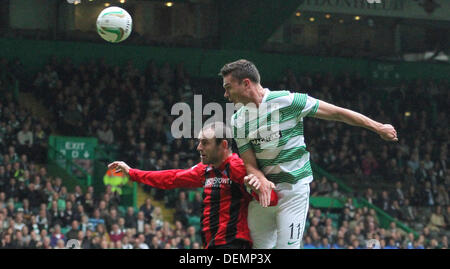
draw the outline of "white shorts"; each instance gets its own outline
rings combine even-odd
[[[276,184],[275,190],[279,200],[277,206],[264,208],[256,200],[252,200],[249,205],[248,212],[248,223],[253,243],[253,249],[299,249],[301,244],[302,239],[309,206],[309,196],[310,192],[309,183],[303,183],[299,182],[295,184],[283,183]]]

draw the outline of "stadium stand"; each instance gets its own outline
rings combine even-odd
[[[9,62],[1,59],[0,90],[0,141],[2,151],[0,155],[0,220],[1,248],[63,248],[68,239],[79,239],[82,248],[134,248],[149,249],[172,248],[200,248],[199,227],[200,190],[163,191],[140,186],[151,199],[138,208],[121,206],[121,198],[107,186],[98,189],[76,186],[69,191],[60,177],[50,176],[46,169],[46,143],[50,134],[54,133],[97,137],[101,147],[110,155],[142,169],[155,170],[174,168],[189,168],[199,161],[193,139],[173,139],[170,134],[170,125],[174,118],[168,114],[168,108],[178,101],[191,102],[193,94],[202,93],[209,100],[222,97],[223,91],[217,81],[191,78],[181,63],[175,67],[167,63],[161,66],[149,61],[147,69],[142,74],[130,61],[122,71],[116,66],[108,66],[102,60],[76,65],[69,59],[51,58],[45,68],[33,76],[33,81],[21,81],[20,61]],[[377,238],[384,249],[407,248],[448,248],[450,216],[448,162],[448,123],[445,112],[450,100],[449,84],[445,82],[437,83],[418,80],[413,82],[403,81],[399,86],[374,88],[358,75],[345,74],[335,77],[330,74],[295,74],[289,70],[279,82],[267,83],[270,87],[280,89],[304,89],[310,95],[363,113],[383,122],[390,122],[398,128],[400,143],[380,145],[368,132],[340,124],[311,119],[305,121],[306,140],[313,161],[327,173],[316,173],[315,181],[311,185],[311,204],[304,240],[304,248],[365,248],[365,240]],[[11,91],[16,80],[30,87],[29,91],[48,108],[57,123],[53,132],[46,119],[33,117],[26,107],[19,106],[19,95]],[[175,211],[170,222],[162,213]],[[410,232],[398,226],[399,221],[406,225]],[[386,212],[391,218],[386,225]],[[188,198],[180,202],[180,195]]]

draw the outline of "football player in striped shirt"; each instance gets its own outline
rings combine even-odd
[[[328,120],[340,121],[352,125],[366,128],[379,134],[381,138],[387,141],[398,141],[396,131],[393,126],[377,122],[359,113],[324,102],[302,93],[297,93],[286,91],[272,91],[261,86],[259,73],[256,67],[252,62],[245,60],[239,60],[224,65],[219,74],[223,78],[224,96],[233,103],[242,105],[232,117],[231,122],[234,137],[239,149],[240,156],[244,161],[248,175],[248,183],[260,190],[260,204],[252,201],[249,206],[249,218],[248,222],[255,248],[300,248],[302,238],[309,205],[309,184],[313,179],[309,153],[306,148],[303,133],[303,117],[313,117]],[[267,207],[272,188],[275,188],[279,201],[276,207]]]

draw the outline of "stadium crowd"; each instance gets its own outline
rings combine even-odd
[[[305,137],[312,159],[326,170],[342,177],[355,188],[355,193],[344,193],[337,184],[324,178],[316,178],[311,185],[311,196],[327,196],[346,200],[345,207],[338,210],[310,208],[304,240],[304,248],[364,248],[366,239],[379,239],[382,248],[448,248],[450,218],[449,187],[450,182],[447,163],[448,127],[445,111],[449,98],[448,84],[417,81],[413,83],[402,82],[385,96],[368,85],[367,79],[347,74],[337,78],[329,74],[304,74],[297,78],[290,70],[280,83],[272,85],[281,89],[306,89],[307,93],[317,98],[355,110],[383,122],[391,122],[397,129],[400,140],[398,144],[383,144],[380,149],[379,138],[372,138],[369,132],[339,124],[309,119],[305,119]],[[45,164],[45,154],[41,157],[21,142],[31,132],[31,137],[41,135],[44,150],[46,138],[51,132],[45,119],[34,120],[23,108],[15,109],[12,95],[0,84],[1,97],[6,96],[0,107],[2,149],[0,171],[0,220],[1,248],[63,248],[68,239],[79,239],[83,248],[199,248],[201,244],[196,226],[189,226],[188,217],[200,215],[201,196],[197,194],[195,200],[186,199],[187,194],[184,190],[175,192],[151,190],[157,200],[165,199],[166,206],[176,208],[175,223],[169,223],[162,218],[161,208],[154,208],[150,199],[136,213],[132,206],[122,213],[118,208],[119,200],[108,186],[100,197],[95,197],[92,186],[85,191],[78,187],[69,193],[59,178],[48,176],[44,166],[39,167],[36,163]],[[53,57],[29,84],[34,94],[39,97],[55,116],[58,130],[64,134],[97,137],[106,148],[116,150],[117,156],[132,166],[150,170],[192,167],[198,160],[194,139],[172,139],[169,127],[175,118],[168,114],[173,104],[180,101],[191,103],[192,97],[198,90],[181,64],[174,68],[167,63],[160,67],[151,61],[143,74],[129,62],[122,71],[116,66],[108,66],[102,60],[76,65],[69,59],[59,61]],[[366,207],[356,208],[348,197],[363,197],[420,233],[417,238],[396,227],[395,221],[387,228],[382,228],[374,210]],[[223,96],[220,84],[209,86],[218,97]],[[2,72],[12,72],[13,66],[21,63],[5,63]]]

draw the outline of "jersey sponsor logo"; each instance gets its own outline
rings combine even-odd
[[[260,145],[266,143],[271,142],[278,139],[282,137],[282,135],[281,131],[277,131],[279,132],[273,133],[263,138],[255,139],[251,140],[251,143],[254,145]]]
[[[232,181],[228,178],[223,178],[215,177],[213,178],[207,178],[204,185],[205,188],[220,188],[221,185],[231,185],[232,183]]]

